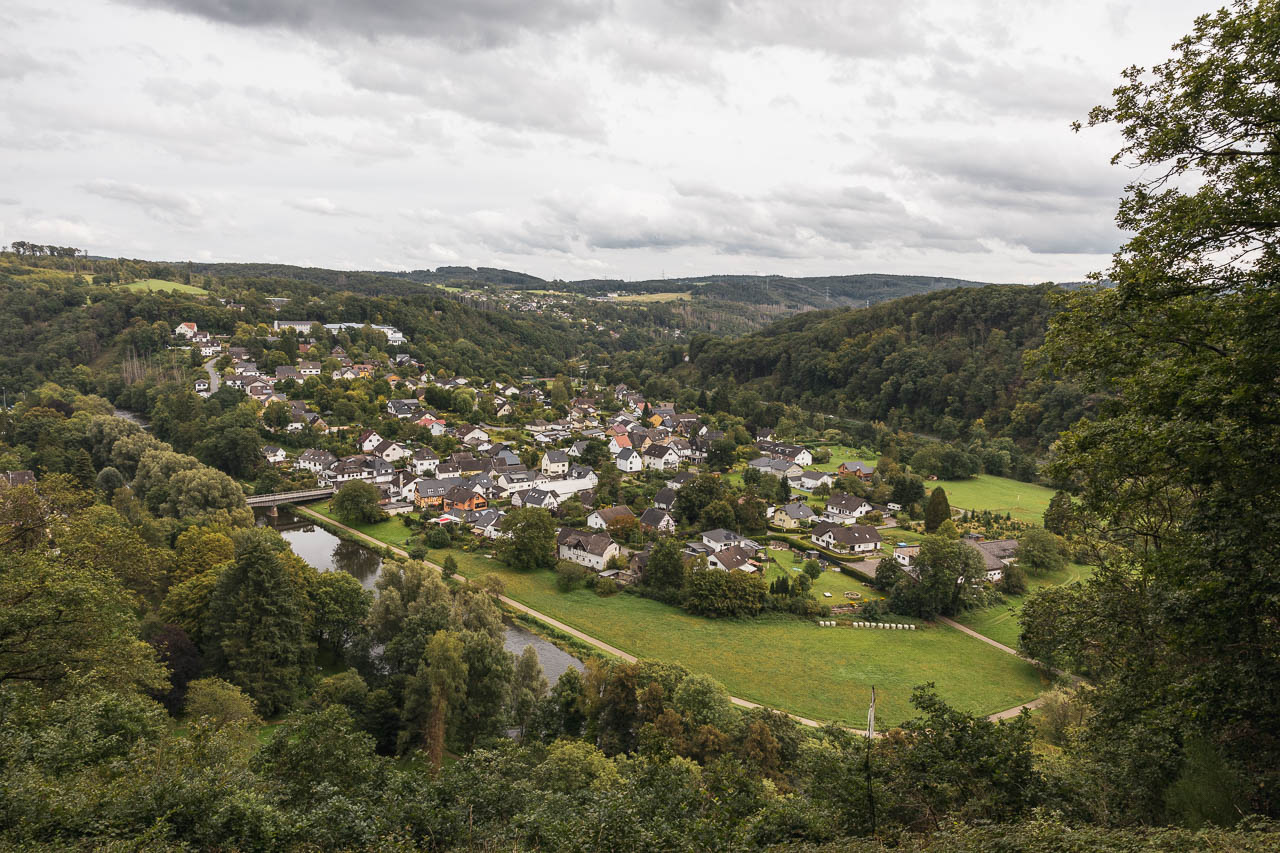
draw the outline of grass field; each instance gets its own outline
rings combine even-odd
[[[643,293],[630,294],[623,296],[617,297],[615,301],[624,302],[649,303],[686,300],[691,297],[692,293],[688,291],[685,292]]]
[[[156,291],[167,291],[198,294],[206,294],[208,290],[191,285],[156,279],[147,279],[120,286],[126,289]]]
[[[879,717],[889,726],[910,717],[909,697],[913,686],[932,681],[945,699],[960,709],[981,714],[991,714],[1034,698],[1046,686],[1034,667],[941,624],[913,632],[864,631],[848,628],[820,628],[810,622],[786,617],[739,620],[708,620],[638,596],[624,594],[603,598],[588,590],[558,591],[552,572],[517,572],[492,559],[484,546],[469,552],[456,548],[429,551],[429,559],[438,564],[452,554],[464,576],[474,579],[490,573],[502,579],[508,596],[636,656],[676,662],[720,680],[732,694],[821,721],[844,720],[858,724],[872,684],[877,688]],[[860,581],[835,572],[824,572],[813,587],[819,598],[830,605],[843,600],[846,589],[877,598],[879,594]],[[401,546],[410,533],[398,519],[357,528],[381,541]],[[780,565],[770,567],[770,578],[790,569],[796,557],[789,552],[770,550]],[[308,507],[328,517],[333,517],[324,503]]]
[[[842,463],[849,461],[859,461],[875,466],[878,461],[878,457],[859,454],[858,449],[845,446],[828,446],[823,448],[831,452],[831,459],[825,463],[818,463],[812,466],[815,469],[824,471],[835,472]]]
[[[1030,483],[984,474],[968,480],[954,481],[943,480],[925,483],[927,492],[938,486],[943,487],[952,508],[1010,513],[1014,519],[1039,524],[1043,522],[1043,514],[1054,493],[1052,489]]]
[[[815,719],[857,721],[863,715],[871,684],[877,686],[879,716],[889,725],[910,717],[909,697],[912,687],[933,680],[942,696],[959,708],[987,715],[1036,697],[1044,686],[1034,667],[951,629],[940,627],[913,632],[862,631],[846,628],[820,628],[808,622],[784,617],[752,620],[710,620],[637,596],[622,594],[605,599],[586,589],[565,593],[556,590],[551,572],[519,573],[481,554],[451,550],[432,551],[429,558],[438,563],[452,553],[465,577],[495,574],[505,582],[507,595],[606,642],[638,656],[676,662],[720,680],[735,695]],[[842,594],[845,588],[864,585],[828,572],[818,583]]]
[[[1018,640],[1020,631],[1018,619],[1022,606],[1030,594],[1052,586],[1074,583],[1087,578],[1092,571],[1092,567],[1070,562],[1062,571],[1042,576],[1028,576],[1028,596],[1006,597],[1005,603],[981,609],[968,611],[956,617],[956,621],[988,637],[1012,648],[1019,648]]]
[[[376,524],[358,525],[350,525],[355,529],[383,542],[400,547],[410,538],[413,532],[405,526],[398,516]],[[328,500],[307,504],[307,508],[331,520],[337,520],[330,508]]]

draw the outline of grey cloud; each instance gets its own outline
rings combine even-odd
[[[301,211],[326,216],[353,216],[358,214],[344,209],[327,197],[313,197],[289,200],[285,202],[288,206]]]
[[[324,35],[354,33],[369,37],[404,35],[424,37],[460,47],[489,47],[509,43],[523,34],[565,30],[597,18],[607,6],[590,0],[362,0],[356,3],[351,0],[129,0],[136,5],[165,9],[242,27],[270,27]]]
[[[200,222],[204,214],[202,207],[194,198],[183,194],[107,179],[98,179],[84,184],[82,188],[89,193],[137,207],[155,220],[184,227],[193,227]]]

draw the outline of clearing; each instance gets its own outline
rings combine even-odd
[[[1070,562],[1062,571],[1036,576],[1028,574],[1028,594],[1021,596],[1007,596],[1004,603],[984,608],[967,611],[955,617],[955,621],[1007,646],[1018,649],[1020,629],[1018,618],[1023,605],[1031,594],[1052,586],[1075,583],[1088,578],[1093,571],[1093,567]]]
[[[1052,489],[1007,478],[984,474],[965,480],[942,480],[925,482],[926,494],[931,493],[934,487],[942,486],[952,507],[970,510],[988,510],[994,512],[1011,514],[1014,519],[1039,525],[1054,493]]]
[[[166,291],[197,294],[207,294],[208,290],[192,285],[157,279],[146,279],[119,286],[125,289],[155,291]]]

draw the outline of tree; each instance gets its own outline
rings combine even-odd
[[[934,489],[931,494],[925,510],[925,533],[934,533],[941,524],[951,518],[951,509],[944,489],[939,486]]]
[[[1018,537],[1017,562],[1030,574],[1045,574],[1061,570],[1065,564],[1060,544],[1056,536],[1043,528],[1031,528]]]
[[[517,660],[511,685],[511,710],[512,720],[519,729],[521,740],[525,738],[528,731],[529,724],[538,705],[547,695],[548,685],[535,649],[532,645],[525,647]]]
[[[1051,498],[1043,516],[1043,525],[1045,529],[1054,534],[1067,537],[1073,516],[1073,505],[1071,497],[1066,492],[1059,490]]]
[[[998,585],[1001,592],[1008,595],[1022,595],[1027,592],[1028,586],[1026,575],[1016,561],[1004,567],[1001,579]]]
[[[677,491],[673,513],[681,523],[693,524],[698,522],[706,505],[724,498],[724,487],[719,477],[709,474],[700,474]]]
[[[465,700],[456,707],[454,728],[461,746],[468,751],[474,748],[479,738],[500,736],[505,726],[510,702],[510,691],[514,674],[513,657],[504,647],[500,619],[498,615],[492,630],[468,630],[461,633],[463,647],[462,658],[466,670]]]
[[[1043,626],[1060,621],[1094,629],[1090,639],[1108,654],[1101,660],[1059,630],[1045,634],[1042,650],[1092,667],[1097,687],[1088,700],[1095,710],[1084,748],[1117,774],[1131,812],[1143,819],[1163,814],[1165,792],[1185,759],[1175,749],[1153,749],[1146,744],[1189,743],[1201,737],[1247,774],[1255,808],[1273,814],[1280,806],[1280,742],[1270,735],[1280,727],[1280,710],[1268,685],[1280,684],[1280,623],[1279,518],[1280,424],[1274,416],[1275,378],[1280,372],[1273,317],[1280,316],[1280,168],[1280,119],[1275,110],[1277,8],[1273,2],[1240,2],[1199,19],[1168,60],[1148,71],[1130,68],[1110,104],[1093,109],[1088,124],[1118,126],[1125,143],[1114,159],[1135,169],[1116,219],[1130,235],[1104,275],[1115,286],[1088,288],[1066,300],[1039,353],[1042,365],[1098,400],[1092,417],[1064,433],[1048,472],[1056,481],[1071,483],[1083,513],[1098,521],[1105,559],[1089,581],[1044,599]]]
[[[447,579],[457,574],[458,570],[458,565],[456,560],[452,554],[448,554],[445,558],[442,564],[442,576]]]
[[[360,480],[352,480],[342,486],[331,500],[331,507],[336,517],[347,524],[370,524],[385,520],[386,514],[380,506],[381,494],[378,488],[373,483]]]
[[[276,401],[269,404],[263,411],[262,418],[265,425],[277,432],[286,428],[293,419],[289,408],[284,402]]]
[[[508,512],[502,521],[501,527],[506,536],[501,540],[500,551],[506,564],[518,570],[550,569],[556,566],[556,524],[550,513],[543,509],[535,507],[525,507]]]
[[[342,571],[321,572],[307,590],[312,616],[313,637],[316,641],[341,654],[361,630],[369,611],[373,594],[364,588],[354,576]]]
[[[926,536],[922,541],[915,562],[918,580],[904,573],[895,584],[890,595],[890,609],[895,612],[930,620],[938,615],[952,616],[959,612],[973,580],[984,577],[984,565],[978,551],[964,542],[946,539],[939,536]]]
[[[309,679],[314,650],[308,635],[308,609],[306,600],[285,568],[278,554],[259,537],[250,539],[234,561],[220,576],[209,603],[210,620],[207,655],[213,667],[250,695],[264,714],[270,716],[293,705],[305,681]]]
[[[720,499],[707,504],[702,510],[699,521],[703,529],[733,528],[736,524],[736,517],[733,507],[727,500]]]
[[[672,696],[672,706],[684,716],[693,727],[708,725],[727,733],[734,730],[737,720],[737,713],[731,705],[728,692],[722,684],[705,675],[689,675],[682,680]]]
[[[176,472],[168,481],[168,496],[162,507],[164,514],[190,521],[207,521],[238,526],[251,526],[253,522],[252,512],[248,509],[243,491],[236,481],[226,474],[205,466]]]
[[[706,465],[713,470],[726,471],[732,467],[736,460],[737,445],[732,439],[725,437],[713,442],[707,452]]]
[[[252,726],[259,725],[261,721],[254,709],[254,702],[237,686],[215,677],[208,677],[192,681],[188,684],[185,708],[187,716],[193,721],[205,717],[218,726],[223,726],[240,723]]]
[[[405,689],[405,712],[406,722],[420,727],[419,735],[433,767],[438,771],[443,763],[444,745],[451,713],[457,709],[466,697],[468,671],[464,656],[464,644],[459,634],[449,631],[439,631],[433,635],[428,643],[417,672],[408,682]]]
[[[663,537],[656,542],[650,554],[644,569],[643,580],[646,586],[659,590],[670,591],[677,591],[683,586],[685,569],[681,543],[677,539],[670,537]]]
[[[126,485],[124,477],[119,470],[112,466],[107,466],[97,473],[95,481],[96,488],[105,496],[109,498],[115,494],[116,490]]]

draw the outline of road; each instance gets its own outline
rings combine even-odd
[[[603,651],[629,662],[636,662],[636,657],[504,595],[498,595],[499,600],[506,605],[562,632]],[[409,558],[407,551],[376,539],[353,528],[315,512],[302,505],[295,505],[295,512],[340,529],[379,548],[385,548],[402,558]],[[988,720],[1000,720],[1017,716],[1024,708],[1031,709],[1039,706],[1043,699],[1036,700],[987,716]],[[944,622],[1010,653],[1020,657],[1017,652],[980,635],[943,617]],[[766,707],[761,704],[730,695],[730,702],[738,707],[749,708]],[[822,727],[824,723],[788,713],[789,717],[803,725],[816,728]],[[423,561],[426,565],[439,571],[444,571],[441,566],[430,561]],[[865,733],[864,729],[850,728],[851,731]]]
[[[203,366],[208,374],[210,383],[209,392],[211,394],[218,392],[221,381],[219,373],[214,366],[220,356],[216,356],[205,362]]]

